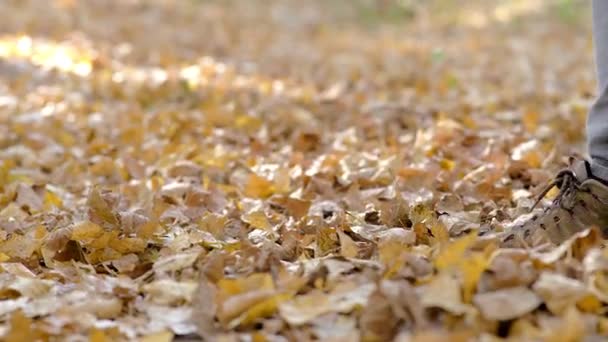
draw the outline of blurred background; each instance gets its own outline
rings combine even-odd
[[[595,92],[591,37],[590,1],[566,0],[456,1],[372,0],[87,0],[7,0],[0,2],[0,71],[3,112],[12,113],[102,112],[107,123],[115,123],[125,111],[168,110],[192,114],[201,108],[205,113],[203,121],[213,127],[229,128],[239,114],[245,112],[253,130],[267,124],[270,137],[295,136],[294,129],[310,132],[328,128],[327,142],[334,132],[363,123],[376,127],[368,139],[382,137],[383,143],[411,144],[414,135],[403,136],[401,129],[411,130],[432,128],[440,117],[449,117],[477,131],[509,128],[518,135],[516,142],[535,137],[548,147],[563,146],[559,154],[582,150],[586,110]],[[4,147],[12,143],[5,136],[0,141]],[[82,124],[74,120],[73,132],[77,132]],[[139,144],[150,137],[142,136]]]

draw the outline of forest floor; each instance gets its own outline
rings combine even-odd
[[[574,1],[385,1],[261,0],[257,1],[133,0],[7,0],[0,2],[0,240],[0,335],[4,341],[118,341],[122,340],[295,341],[599,341],[608,334],[608,255],[596,228],[584,230],[559,246],[541,243],[520,248],[502,248],[498,236],[514,220],[528,212],[543,187],[572,154],[584,154],[585,116],[595,92],[589,8]],[[554,188],[540,206],[547,205],[557,192]]]

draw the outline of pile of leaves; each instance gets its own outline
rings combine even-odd
[[[542,1],[510,1],[449,7],[450,16],[436,9],[442,4],[412,6],[406,19],[386,25],[359,25],[355,0],[347,12],[326,1],[48,1],[1,1],[0,81],[0,334],[5,341],[61,340],[90,341],[201,339],[211,341],[498,341],[503,339],[557,341],[601,340],[608,332],[608,256],[599,230],[590,227],[558,246],[543,244],[513,248],[502,247],[498,235],[531,208],[538,193],[569,154],[583,152],[585,115],[595,91],[588,22],[563,21]]]

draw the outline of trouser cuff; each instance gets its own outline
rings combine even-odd
[[[594,158],[593,158],[591,162],[591,173],[592,173],[594,177],[598,178],[604,181],[608,181],[608,161],[602,159]]]

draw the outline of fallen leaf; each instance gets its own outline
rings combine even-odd
[[[543,300],[548,309],[553,313],[557,315],[561,314],[566,310],[588,295],[587,289],[583,283],[577,280],[565,277],[564,275],[545,271],[541,274],[539,278],[533,286],[533,289]]]
[[[260,229],[267,231],[272,231],[272,226],[263,211],[259,210],[255,210],[245,214],[241,217],[243,221],[251,225],[253,228]]]
[[[167,305],[178,305],[184,302],[189,303],[192,301],[197,285],[195,282],[180,282],[170,279],[162,279],[146,284],[142,288],[143,292],[156,304]]]
[[[173,341],[174,337],[174,334],[170,331],[162,331],[157,333],[151,334],[145,336],[140,339],[141,342],[169,342]]]
[[[466,251],[473,243],[476,239],[476,234],[470,234],[466,236],[458,239],[445,246],[441,247],[439,254],[435,257],[435,265],[439,270],[443,270],[455,265],[459,263],[464,257]]]
[[[248,176],[244,191],[244,195],[248,197],[257,198],[266,198],[272,195],[275,191],[273,183],[265,178],[252,173]]]
[[[456,315],[461,315],[470,311],[471,307],[463,303],[462,296],[461,286],[457,278],[452,275],[448,272],[441,272],[427,284],[419,288],[420,299],[423,306],[428,308],[431,307],[440,308]]]
[[[490,320],[498,320],[502,321],[517,318],[535,310],[542,302],[541,298],[528,288],[520,286],[510,288],[502,289],[490,292],[480,293],[476,294],[473,298],[473,302],[479,309],[484,318]]]
[[[359,252],[359,248],[352,238],[351,238],[341,230],[337,231],[339,237],[340,243],[340,253],[343,257],[350,258],[355,258]]]

